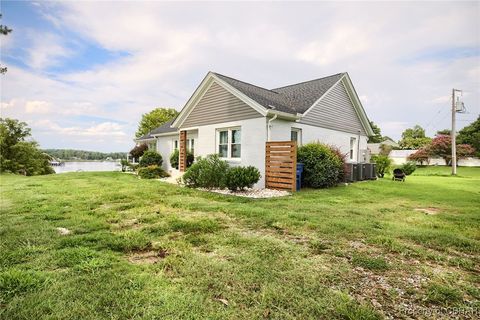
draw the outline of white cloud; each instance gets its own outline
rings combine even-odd
[[[53,34],[40,34],[37,32],[31,33],[32,41],[32,46],[28,48],[28,57],[27,62],[30,67],[38,70],[42,70],[57,64],[63,59],[73,54],[73,51],[67,48],[60,37]]]
[[[300,60],[323,66],[331,64],[343,59],[349,58],[353,58],[366,51],[371,45],[371,41],[363,30],[351,27],[344,27],[340,26],[331,33],[327,33],[325,37],[323,37],[319,40],[314,40],[301,47],[297,55]]]
[[[480,105],[480,61],[478,57],[459,57],[447,59],[439,52],[456,47],[480,47],[478,4],[436,3],[417,3],[414,11],[408,3],[273,3],[257,3],[253,11],[251,3],[213,3],[117,2],[113,11],[111,3],[93,2],[40,3],[48,20],[61,32],[57,35],[47,32],[44,40],[36,34],[36,43],[27,49],[30,54],[27,62],[35,69],[31,72],[9,64],[9,71],[2,79],[2,113],[35,122],[48,120],[42,131],[36,126],[40,142],[47,145],[59,144],[77,146],[86,146],[90,149],[126,150],[131,147],[133,134],[141,114],[157,106],[181,108],[208,70],[213,70],[259,85],[274,87],[307,80],[338,72],[348,71],[362,100],[370,119],[380,124],[384,134],[398,138],[402,130],[415,124],[426,125],[444,104],[452,86],[471,92],[464,97],[467,108]],[[80,71],[46,74],[45,68],[62,62],[76,54],[67,50],[65,34],[74,33],[83,41],[93,42],[99,47],[124,54],[105,63],[85,67]],[[26,102],[45,101],[49,106],[27,114]],[[80,115],[108,119],[100,123],[79,121]],[[447,118],[429,128],[430,133],[448,126]],[[72,140],[55,139],[50,130]],[[114,132],[116,138],[110,138],[105,132]]]
[[[109,137],[115,138],[116,137],[127,137],[127,134],[123,130],[123,126],[117,123],[108,122],[104,122],[99,124],[88,127],[80,127],[76,126],[70,127],[61,126],[57,123],[47,119],[43,120],[35,121],[32,122],[32,127],[36,129],[40,132],[57,135],[69,136],[78,137]],[[89,141],[87,140],[81,140],[84,141]]]
[[[43,114],[52,112],[51,104],[49,102],[45,101],[27,101],[25,104],[25,111],[27,114],[36,113]]]

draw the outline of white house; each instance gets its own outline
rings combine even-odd
[[[176,118],[138,139],[136,143],[147,143],[161,154],[164,160],[164,169],[172,171],[169,161],[171,153],[176,149],[180,148],[181,136],[186,133],[186,149],[191,150],[196,157],[216,153],[233,165],[251,165],[257,167],[263,175],[256,187],[264,187],[266,141],[297,141],[298,145],[318,141],[338,147],[346,156],[349,162],[361,162],[366,160],[368,135],[374,135],[369,121],[348,74],[341,73],[322,78],[273,89],[266,89],[210,71],[200,84]]]

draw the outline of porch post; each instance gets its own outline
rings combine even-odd
[[[186,151],[187,153],[186,146],[186,140],[187,132],[185,131],[180,131],[179,144],[179,168],[180,172],[184,172],[185,171],[187,166],[186,160]]]

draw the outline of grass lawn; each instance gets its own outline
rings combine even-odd
[[[403,183],[384,179],[323,190],[304,190],[290,197],[262,200],[245,199],[182,188],[156,181],[140,180],[129,174],[115,173],[73,173],[34,177],[1,175],[0,274],[0,319],[332,319],[433,318],[424,312],[438,311],[437,318],[450,318],[445,308],[458,307],[469,312],[480,309],[480,168],[459,168],[457,177],[449,177],[449,167],[420,168]],[[59,227],[71,230],[70,234],[60,234]],[[460,317],[475,318],[474,314],[468,313]]]

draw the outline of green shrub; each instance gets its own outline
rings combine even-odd
[[[179,166],[179,151],[177,148],[170,156],[170,165],[174,168],[178,170]],[[187,152],[187,168],[188,168],[193,164],[194,160],[194,155],[192,152],[188,151]]]
[[[187,187],[196,188],[200,187],[209,189],[216,188],[225,188],[225,179],[229,166],[227,162],[220,159],[218,155],[213,154],[203,158],[199,157],[196,161],[184,174],[182,178],[183,182]]]
[[[242,190],[246,188],[252,188],[254,184],[258,182],[261,176],[259,170],[252,166],[245,167],[240,166],[234,167],[229,169],[226,174],[226,180],[225,182],[228,189],[232,191]]]
[[[327,145],[319,143],[309,143],[299,148],[297,158],[299,162],[304,164],[303,178],[302,181],[305,186],[316,188],[323,188],[335,186],[339,182],[340,182],[343,176],[343,161],[331,147]]]
[[[376,167],[377,175],[378,177],[383,178],[385,174],[389,172],[392,162],[392,161],[388,156],[382,155],[375,155],[371,157],[371,160],[376,163]]]
[[[417,167],[415,162],[413,161],[409,161],[405,163],[400,167],[406,175],[410,175],[415,171]]]
[[[142,167],[138,169],[138,176],[143,179],[155,179],[159,178],[168,177],[169,175],[160,167],[156,165],[152,165],[147,167]]]
[[[162,156],[155,151],[151,150],[147,151],[145,151],[142,157],[139,162],[140,167],[145,167],[155,165],[160,167],[162,165],[163,161]]]

